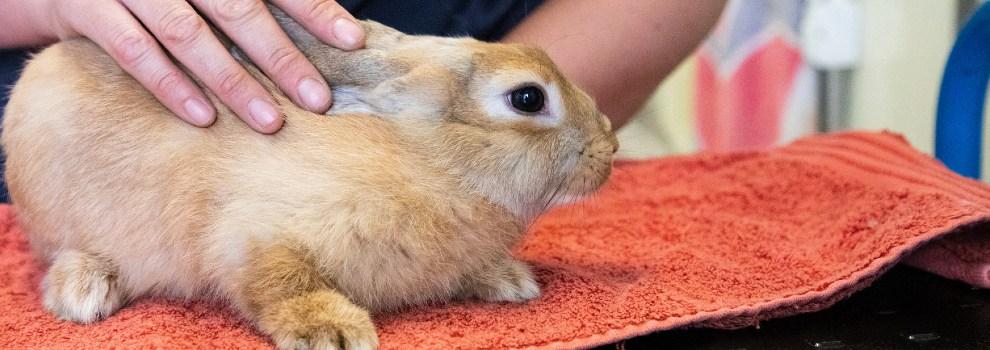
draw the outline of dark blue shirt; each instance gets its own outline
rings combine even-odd
[[[470,36],[480,40],[491,41],[499,40],[541,4],[544,0],[480,0],[476,1],[426,0],[340,0],[339,3],[359,19],[370,19],[386,24],[406,33],[415,34]]]

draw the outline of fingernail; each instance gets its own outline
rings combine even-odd
[[[330,97],[328,89],[323,84],[312,78],[304,78],[298,85],[298,91],[303,103],[307,105],[308,109],[314,112],[324,112],[328,106]]]
[[[272,104],[259,98],[255,98],[250,101],[248,106],[249,108],[249,112],[253,120],[261,127],[267,127],[273,124],[278,117],[278,113]]]
[[[198,98],[190,98],[185,101],[184,106],[188,117],[191,119],[192,123],[198,126],[207,126],[212,123],[213,112],[209,106]]]
[[[339,39],[344,46],[349,49],[358,48],[364,39],[364,34],[363,30],[359,25],[349,18],[345,17],[340,17],[333,23],[333,28],[334,36]]]

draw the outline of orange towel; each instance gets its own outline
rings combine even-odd
[[[990,187],[956,176],[931,159],[911,149],[902,139],[892,134],[853,133],[809,138],[770,152],[682,157],[619,164],[611,182],[591,202],[556,210],[538,221],[517,255],[533,264],[544,292],[542,297],[526,305],[500,305],[471,302],[423,307],[397,314],[376,316],[384,349],[557,348],[589,347],[650,332],[684,326],[742,327],[765,319],[822,309],[868,285],[875,277],[923,245],[948,233],[954,235],[911,257],[911,263],[987,288],[990,245],[984,225],[990,217]],[[29,257],[27,244],[10,207],[0,207],[0,342],[4,348],[270,348],[266,340],[224,307],[197,302],[186,303],[156,299],[143,299],[98,324],[84,326],[58,321],[42,310],[37,289],[42,269]]]

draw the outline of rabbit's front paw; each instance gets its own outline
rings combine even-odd
[[[61,319],[82,323],[90,323],[104,319],[119,309],[125,303],[125,296],[118,284],[116,266],[109,260],[99,256],[69,249],[57,255],[42,282],[44,307]]]
[[[525,263],[512,259],[506,259],[503,263],[486,270],[478,275],[470,276],[463,293],[464,297],[471,297],[494,302],[511,302],[520,303],[537,298],[540,294],[540,290],[529,268]]]
[[[328,349],[369,350],[378,348],[378,340],[376,330],[367,311],[353,304],[343,296],[332,291],[314,291],[282,301],[265,309],[259,321],[260,326],[270,334],[277,347],[282,350],[309,349]]]

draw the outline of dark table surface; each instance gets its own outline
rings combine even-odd
[[[825,310],[817,312],[761,322],[759,329],[753,327],[736,330],[686,329],[660,332],[601,347],[597,349],[716,349],[723,350],[792,349],[990,349],[990,290],[981,290],[908,267],[900,266],[894,268],[875,282],[872,286]]]

